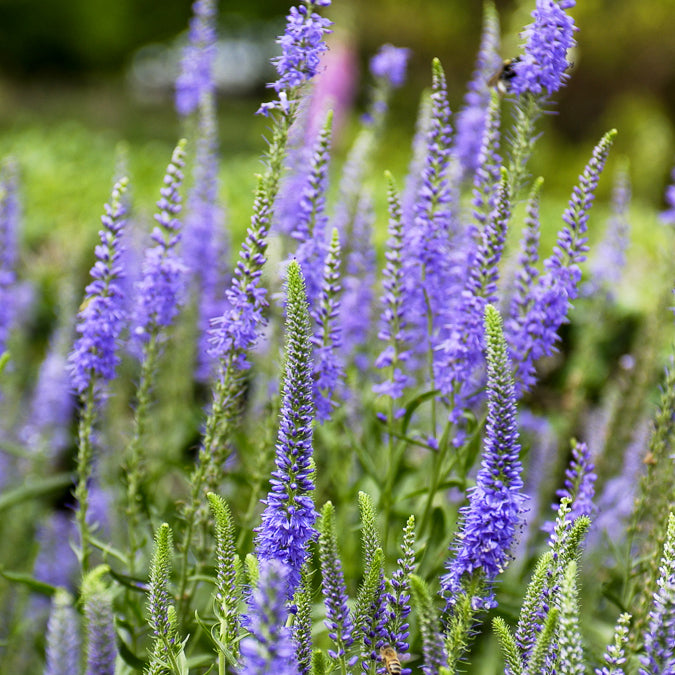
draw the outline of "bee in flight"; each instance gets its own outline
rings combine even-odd
[[[380,649],[380,659],[384,664],[388,675],[401,675],[402,667],[397,653],[395,649],[386,643]]]
[[[500,93],[505,94],[509,91],[511,82],[516,76],[516,71],[514,66],[521,60],[521,57],[517,57],[504,60],[500,68],[488,81],[488,87],[496,87]]]

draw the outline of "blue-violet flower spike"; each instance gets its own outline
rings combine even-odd
[[[642,667],[639,671],[639,675],[668,675],[675,672],[675,515],[671,513],[669,517],[667,533],[657,582],[658,590],[654,593],[652,608],[649,614],[649,623],[644,638],[644,653],[639,656]]]
[[[276,446],[276,468],[272,474],[270,491],[263,502],[266,506],[262,515],[262,523],[256,530],[256,554],[259,561],[277,560],[288,566],[288,588],[287,593],[289,600],[300,583],[301,569],[306,557],[308,543],[316,534],[314,523],[317,516],[311,494],[314,488],[312,479],[313,431],[312,358],[309,317],[302,273],[297,262],[291,262],[288,268],[286,318],[286,356],[279,430]]]
[[[84,301],[78,314],[77,329],[79,335],[69,356],[68,365],[74,387],[78,393],[83,394],[94,380],[99,378],[108,381],[114,378],[119,359],[116,354],[117,341],[125,322],[123,287],[121,281],[124,274],[121,264],[121,248],[120,239],[125,222],[124,197],[128,181],[124,178],[117,182],[113,188],[111,204],[104,207],[106,212],[102,219],[103,228],[99,233],[100,243],[95,249],[96,261],[91,270],[92,281],[87,287]]]
[[[263,104],[257,112],[268,116],[272,110],[280,110],[284,113],[288,112],[297,90],[300,86],[311,79],[318,71],[321,56],[327,49],[324,38],[333,22],[312,11],[316,8],[330,5],[330,0],[304,0],[300,7],[291,7],[287,20],[285,33],[277,39],[277,43],[282,47],[282,55],[272,60],[279,76],[275,82],[269,84],[279,95],[279,100]]]
[[[527,92],[535,95],[555,93],[564,85],[568,77],[567,71],[569,66],[566,56],[568,51],[575,45],[574,33],[576,29],[574,19],[564,11],[576,5],[575,0],[538,0],[532,14],[534,22],[526,27],[522,35],[525,40],[524,53],[513,66],[516,75],[510,82],[510,91],[518,96]]]
[[[509,560],[525,498],[521,491],[522,486],[519,437],[517,428],[514,384],[502,330],[502,321],[496,309],[489,305],[485,308],[486,344],[488,371],[487,387],[488,397],[488,410],[483,455],[475,486],[469,493],[469,505],[462,510],[463,522],[461,531],[454,546],[454,555],[447,565],[447,573],[441,578],[441,591],[447,602],[446,609],[450,609],[464,588],[464,584],[477,574],[481,576],[486,585],[487,596],[483,598],[471,598],[473,609],[488,608],[495,605],[491,587],[496,578],[505,568]]]
[[[195,111],[199,106],[204,96],[215,92],[214,65],[217,49],[217,39],[215,23],[216,11],[216,0],[196,0],[193,5],[193,16],[190,22],[188,43],[183,50],[180,73],[176,81],[176,93],[175,100],[176,108],[179,114],[185,116]]]
[[[292,639],[291,629],[285,626],[288,615],[286,604],[290,569],[278,560],[271,559],[260,562],[258,585],[251,593],[248,600],[248,612],[243,619],[250,633],[240,641],[241,667],[238,671],[241,675],[298,675],[299,669],[295,657],[295,649]]]
[[[19,224],[21,220],[17,169],[13,161],[8,161],[0,171],[0,355],[6,350],[8,338],[17,313],[16,288],[16,266],[18,254],[17,240]]]
[[[160,199],[157,204],[159,211],[155,216],[157,223],[152,232],[151,237],[154,245],[146,250],[142,268],[142,278],[137,285],[137,299],[133,334],[136,339],[146,341],[157,332],[159,328],[169,326],[177,314],[181,303],[184,283],[183,279],[185,268],[176,250],[177,245],[180,240],[180,222],[177,217],[181,208],[181,198],[179,192],[183,177],[185,140],[176,147],[166,173]]]
[[[382,78],[388,81],[392,87],[401,87],[405,81],[407,64],[410,54],[410,50],[406,48],[399,48],[389,44],[385,44],[379,50],[375,56],[373,56],[370,62],[370,71],[376,77]]]

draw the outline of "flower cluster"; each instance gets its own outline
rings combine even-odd
[[[334,508],[331,502],[327,502],[322,511],[319,527],[320,534],[318,539],[319,555],[322,579],[322,592],[325,600],[326,610],[326,619],[325,624],[329,631],[329,636],[335,645],[336,649],[329,649],[328,653],[334,660],[344,657],[347,649],[353,644],[353,620],[347,604],[347,597],[342,564],[338,555],[334,516]]]
[[[125,324],[124,298],[121,280],[124,275],[124,270],[121,264],[121,235],[125,222],[125,214],[123,197],[128,181],[123,179],[114,186],[111,203],[105,206],[106,213],[102,218],[103,229],[99,233],[100,243],[95,250],[97,260],[91,270],[92,282],[87,286],[85,298],[78,315],[77,331],[79,335],[68,360],[73,386],[79,394],[83,394],[97,379],[113,380],[119,359],[116,354],[117,340]]]
[[[159,328],[169,326],[177,314],[182,299],[184,266],[176,250],[180,237],[180,222],[177,217],[181,208],[181,199],[179,192],[183,177],[184,154],[185,140],[176,147],[164,179],[164,185],[161,189],[161,198],[157,204],[159,211],[155,216],[157,224],[150,235],[154,245],[146,251],[142,269],[142,278],[137,285],[136,313],[134,319],[134,337],[144,342],[151,338]]]
[[[456,122],[456,133],[453,146],[453,154],[459,161],[465,173],[475,171],[483,165],[479,154],[485,127],[487,110],[490,99],[488,83],[499,67],[499,20],[494,6],[486,3],[480,48],[473,76],[468,85],[468,90],[464,100],[464,105],[457,115]]]
[[[569,204],[562,217],[565,224],[558,236],[557,244],[552,255],[544,261],[544,272],[532,285],[524,303],[528,306],[528,311],[514,322],[509,321],[509,342],[517,372],[516,379],[520,381],[523,390],[528,390],[536,382],[535,371],[535,361],[545,355],[551,354],[558,339],[558,329],[566,321],[571,301],[578,296],[578,285],[581,278],[580,264],[585,261],[588,248],[586,236],[590,209],[594,199],[594,194],[616,133],[615,129],[605,134],[593,151],[592,157],[579,179],[579,185],[574,188]]]
[[[309,318],[304,282],[299,265],[293,261],[288,268],[287,286],[286,327],[287,344],[280,426],[276,447],[276,469],[272,474],[270,490],[264,502],[266,506],[262,516],[262,524],[257,528],[256,551],[259,561],[278,560],[288,567],[288,594],[289,599],[300,583],[301,571],[307,552],[308,543],[315,535],[314,523],[316,514],[311,494],[314,488],[312,477],[313,429],[312,365]]]
[[[532,14],[534,22],[525,28],[523,36],[525,40],[524,53],[514,65],[515,76],[510,80],[510,91],[520,96],[527,92],[535,95],[552,94],[559,90],[567,80],[569,64],[566,57],[568,50],[575,46],[574,33],[576,29],[573,18],[564,11],[576,5],[575,0],[537,0],[536,7]]]
[[[16,314],[17,306],[15,288],[16,274],[18,225],[20,220],[20,211],[17,168],[13,162],[8,162],[0,171],[0,355],[4,352],[7,346],[7,340]]]
[[[316,333],[312,338],[315,362],[313,375],[314,383],[314,398],[317,420],[322,423],[330,419],[332,411],[337,405],[335,394],[344,376],[344,370],[339,349],[341,345],[341,332],[338,322],[340,306],[339,294],[341,290],[339,269],[340,263],[340,245],[337,230],[334,230],[332,240],[325,259],[321,291],[317,306],[311,314],[317,325]]]
[[[649,616],[649,625],[645,638],[645,652],[639,657],[642,667],[639,671],[640,675],[664,674],[675,672],[675,515],[671,514],[669,519],[666,539],[657,582],[658,590],[654,593],[651,610]]]
[[[396,47],[390,44],[385,44],[380,49],[376,55],[371,58],[370,65],[370,71],[376,77],[385,79],[390,83],[392,87],[401,87],[405,81],[407,64],[410,54],[410,50]]]
[[[199,106],[205,95],[212,93],[215,89],[213,74],[213,67],[216,54],[215,0],[195,0],[193,7],[194,15],[190,22],[188,43],[183,50],[183,57],[181,61],[181,71],[176,81],[176,93],[175,102],[177,111],[182,115],[187,115],[195,111]]]
[[[515,392],[499,314],[492,306],[488,305],[485,311],[488,375],[488,416],[486,424],[485,445],[481,467],[476,478],[476,484],[469,494],[469,506],[463,509],[462,529],[455,546],[454,555],[447,565],[447,574],[441,578],[441,588],[449,609],[457,602],[457,595],[462,592],[466,579],[480,574],[487,585],[485,597],[474,597],[471,602],[474,608],[494,606],[494,600],[490,586],[508,562],[525,496],[520,492],[522,487],[519,438],[516,421]]]
[[[267,115],[274,110],[287,111],[296,89],[309,80],[318,72],[321,54],[327,49],[324,39],[332,23],[329,19],[322,17],[313,11],[316,7],[324,7],[330,5],[331,0],[304,0],[300,7],[291,7],[290,13],[287,17],[286,31],[277,41],[282,49],[282,54],[273,61],[279,77],[275,82],[269,84],[279,95],[279,100],[261,105],[259,113]]]
[[[285,626],[288,613],[286,606],[289,569],[277,560],[264,560],[260,565],[258,584],[252,591],[248,600],[248,612],[244,620],[250,634],[240,641],[240,649],[242,666],[239,672],[246,675],[267,675],[273,672],[279,675],[298,675],[298,666],[295,660],[295,651],[291,635],[291,629]]]
[[[228,305],[222,315],[211,320],[209,335],[210,346],[209,353],[212,358],[225,362],[231,360],[238,368],[243,369],[248,366],[246,352],[257,339],[259,326],[263,320],[263,310],[267,306],[266,291],[260,284],[267,246],[266,237],[269,230],[269,198],[265,195],[263,186],[259,183],[252,222],[241,249],[230,287],[225,293]]]
[[[555,492],[560,499],[568,498],[571,502],[571,509],[566,518],[571,522],[583,515],[591,517],[594,513],[593,499],[595,492],[594,486],[597,478],[591,458],[589,448],[585,443],[572,441],[572,457],[565,473],[564,487]],[[547,531],[552,532],[554,524],[549,522],[545,527]],[[552,504],[553,511],[558,511],[558,504]]]
[[[674,167],[671,174],[671,184],[666,188],[665,200],[668,208],[660,214],[661,221],[665,224],[670,225],[675,225],[675,167]]]

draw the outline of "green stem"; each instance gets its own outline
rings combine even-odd
[[[94,378],[92,377],[88,388],[82,395],[81,400],[82,406],[78,430],[77,480],[74,495],[78,503],[77,520],[81,543],[80,564],[83,575],[89,570],[90,548],[90,533],[87,521],[88,507],[88,482],[92,474],[93,445],[92,441],[95,412]]]
[[[132,437],[127,448],[126,474],[127,484],[127,500],[126,511],[128,522],[129,554],[128,559],[129,573],[134,576],[136,569],[136,559],[140,546],[138,531],[140,527],[142,511],[140,505],[141,496],[144,480],[142,447],[146,432],[150,399],[150,393],[153,383],[158,353],[157,335],[153,335],[145,349],[137,395],[137,404],[134,416]]]
[[[519,98],[515,109],[514,134],[510,146],[510,155],[508,165],[509,187],[509,194],[512,198],[516,198],[526,175],[526,167],[533,150],[536,139],[534,133],[535,126],[542,109],[540,99],[530,94],[525,94]]]
[[[227,669],[227,663],[225,655],[220,649],[218,655],[218,675],[226,675]],[[227,622],[223,619],[221,619],[220,624],[220,640],[222,644],[227,644],[226,640],[227,638]]]

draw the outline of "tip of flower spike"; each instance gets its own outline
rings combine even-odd
[[[503,331],[503,323],[501,315],[497,309],[492,304],[487,304],[484,313],[484,318],[487,336],[501,336]]]
[[[444,77],[444,70],[441,63],[440,59],[438,57],[434,57],[432,61],[432,75],[439,77]]]

